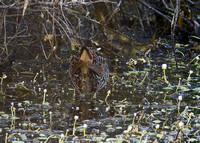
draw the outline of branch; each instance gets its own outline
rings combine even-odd
[[[175,31],[176,25],[179,14],[180,6],[180,0],[177,0],[176,2],[176,6],[175,10],[171,24],[171,39],[172,45],[174,52],[175,59],[176,63],[176,68],[178,68],[176,57],[175,50],[175,39],[174,41]]]
[[[162,13],[154,8],[148,4],[144,2],[141,0],[136,0],[151,10],[160,15],[166,19],[171,23],[171,19],[167,16]]]
[[[73,5],[81,5],[79,4],[86,5],[90,5],[95,3],[99,3],[103,1],[88,2],[83,2],[79,1],[75,2],[65,2],[67,1],[63,2],[62,1],[58,2],[42,2],[38,1],[38,2],[31,3],[28,5],[29,7],[32,6],[52,6],[54,5],[56,7],[60,6],[69,7],[70,4],[70,6]],[[23,3],[19,3],[23,5],[21,6],[14,6],[6,5],[4,4],[5,5],[0,5],[0,9],[15,9],[17,10],[24,9],[24,5]],[[103,2],[106,3],[114,3],[116,2],[108,1]]]
[[[165,1],[166,0],[162,0],[162,2],[167,10],[172,11],[170,12],[174,12],[174,10],[168,7],[168,6]]]

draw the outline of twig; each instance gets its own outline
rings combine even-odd
[[[172,19],[171,26],[171,40],[174,52],[175,59],[176,63],[176,68],[178,68],[176,57],[175,50],[175,39],[174,38],[176,25],[177,21],[180,8],[180,0],[177,0],[176,2],[176,6],[174,14]]]
[[[111,19],[116,12],[117,14],[117,10],[118,11],[121,4],[122,0],[120,0],[120,1],[117,5],[112,12],[110,16],[104,25],[105,27]]]
[[[150,22],[149,18],[149,14],[148,16],[149,12],[148,13],[147,9],[144,5],[143,8],[146,19],[147,24],[150,31],[151,36],[153,33]]]
[[[162,0],[162,2],[167,10],[172,11],[170,12],[174,12],[174,10],[168,7],[168,6],[165,1],[166,0]]]
[[[1,35],[4,22],[3,18],[4,20],[4,14],[5,10],[1,10],[0,13],[1,17],[0,15],[0,37]]]
[[[196,9],[200,10],[199,4],[200,6],[200,1],[194,2],[190,1],[192,0],[187,0],[189,3],[193,5]]]
[[[145,34],[144,27],[142,20],[141,15],[139,11],[138,6],[136,0],[134,0],[135,5],[134,5],[136,9],[139,20],[143,33],[144,32]]]
[[[55,27],[55,4],[53,4],[53,10],[52,23],[52,37],[53,35],[52,39],[52,43],[51,48],[53,52],[53,48],[55,45],[53,45],[57,42],[56,41],[55,34],[56,36]],[[52,0],[54,1],[55,1],[56,0]],[[54,42],[55,39],[55,43]],[[54,3],[55,3],[56,2],[54,2]],[[56,45],[56,46],[57,46],[58,45]]]
[[[170,23],[173,21],[171,20],[170,17],[167,16],[162,13],[154,8],[148,4],[144,2],[141,0],[136,0],[139,2],[144,5],[151,10],[158,14],[164,18]],[[190,35],[192,33],[188,31],[175,24],[175,27],[179,29],[181,31]]]
[[[43,53],[46,60],[48,59],[45,52],[44,47],[42,42],[40,41]]]
[[[8,10],[5,10],[4,13],[3,18],[4,16],[4,41],[5,51],[8,57],[8,53],[7,42],[7,37],[6,39],[7,34],[6,31],[7,33],[6,28],[6,11]]]
[[[103,1],[98,0],[100,1],[88,2],[79,2],[81,1],[73,2],[66,2],[68,1],[62,2],[63,1],[57,2],[53,2],[55,1],[49,2],[43,2],[39,1],[35,2],[29,4],[29,7],[34,6],[51,6],[55,5],[55,7],[57,7],[61,5],[67,7],[68,7],[72,5],[77,5],[79,6],[80,4],[85,5],[91,5],[96,3],[100,3]],[[13,9],[17,10],[24,9],[24,5],[25,4],[21,3],[22,6],[17,6],[15,5],[14,7],[14,4],[10,5],[6,5],[4,4],[5,5],[0,5],[0,9]],[[116,2],[109,1],[104,2],[107,3],[114,3]]]
[[[148,8],[152,10],[156,13],[160,15],[170,22],[171,24],[171,19],[167,16],[162,13],[149,5],[141,0],[136,0],[139,2],[144,5]]]
[[[56,23],[61,27],[64,32],[69,40],[72,41],[70,36],[69,36],[68,32],[70,33],[72,33],[70,32],[71,30],[62,19],[59,19],[66,27],[63,27],[62,24],[56,18],[54,19]],[[49,13],[49,15],[52,17],[53,15],[47,10],[48,13]],[[67,31],[66,31],[67,28]],[[67,32],[67,31],[69,31]]]

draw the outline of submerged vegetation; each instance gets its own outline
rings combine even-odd
[[[0,5],[0,77],[1,81],[0,90],[0,142],[10,142],[17,143],[26,142],[43,143],[87,142],[200,142],[200,77],[199,73],[200,65],[200,13],[199,9],[200,5],[199,0],[185,0],[181,1],[165,0],[146,1],[140,0],[107,0],[103,1],[75,0],[68,0],[64,1],[58,0],[48,1],[36,0],[38,1],[22,0],[17,1],[9,0],[1,0]],[[109,77],[106,87],[92,95],[83,97],[76,94],[69,80],[68,73],[70,57],[79,47],[91,47],[105,54],[109,62]]]

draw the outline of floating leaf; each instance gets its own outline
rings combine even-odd
[[[71,88],[68,88],[69,91],[73,91],[75,89]]]
[[[13,120],[21,119],[20,118],[15,116],[10,118]]]
[[[106,131],[109,133],[115,132],[115,129],[113,128],[108,128]]]
[[[12,141],[12,143],[24,143],[24,141]]]
[[[118,130],[123,129],[121,126],[119,126],[115,128]]]
[[[95,137],[91,139],[93,140],[91,141],[100,142],[106,138],[100,137]]]
[[[104,127],[111,128],[112,128],[112,125],[107,125]]]
[[[47,137],[37,137],[38,140],[47,140]]]
[[[174,90],[175,86],[169,86],[167,87],[162,88],[165,90]]]
[[[22,125],[23,127],[27,127],[29,125],[27,123],[23,123]]]
[[[190,91],[190,89],[186,87],[182,86],[179,86],[179,88],[180,90],[185,92]]]
[[[159,120],[154,120],[153,122],[157,124],[162,122]]]
[[[24,134],[21,134],[20,136],[22,140],[26,140],[27,138],[28,137]]]
[[[194,138],[190,138],[190,139],[186,141],[191,142],[196,142],[198,140]]]
[[[5,118],[8,118],[10,116],[7,114],[2,114],[1,116]]]
[[[106,141],[109,142],[116,142],[118,140],[115,138],[107,138]]]
[[[25,105],[30,105],[31,104],[29,100],[24,100],[26,101],[23,101]]]
[[[200,92],[200,87],[198,87],[196,88],[191,89],[196,92]]]
[[[164,126],[165,129],[170,129],[172,127],[168,126]]]
[[[124,72],[124,75],[129,76],[132,74],[138,74],[140,72],[138,71],[127,71],[129,72]]]

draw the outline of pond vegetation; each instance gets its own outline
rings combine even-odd
[[[83,1],[74,0],[58,1],[31,1],[25,0],[15,1],[0,1],[0,72],[0,142],[22,143],[27,142],[42,143],[102,142],[200,142],[200,59],[200,32],[200,14],[198,1],[163,1],[159,0],[153,1],[129,0]],[[75,54],[78,49],[83,46],[87,46],[105,54],[109,62],[109,78],[105,87],[94,94],[83,96],[77,94],[69,79],[69,67],[71,56]]]

